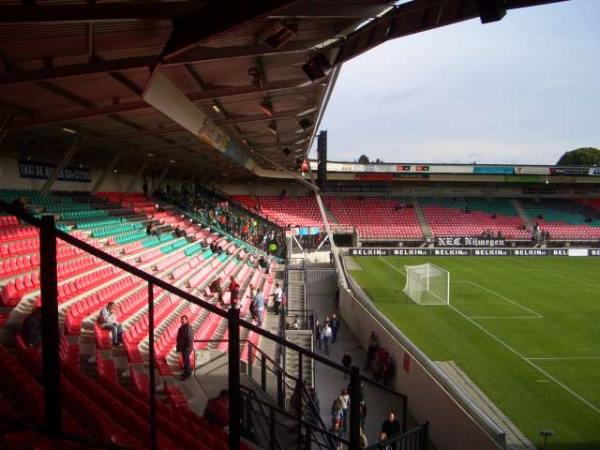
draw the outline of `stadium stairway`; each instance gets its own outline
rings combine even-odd
[[[294,310],[301,311],[306,311],[305,282],[305,272],[302,270],[288,270],[288,284],[287,288],[288,308],[291,312],[287,318],[288,321],[294,321]],[[306,386],[313,386],[314,361],[304,358],[302,361],[302,368],[300,372],[298,365],[299,363],[299,357],[297,352],[287,351],[284,356],[286,370],[292,374],[302,374],[302,379],[306,381]],[[312,330],[293,330],[287,329],[285,335],[287,340],[300,346],[312,350],[313,343]],[[288,392],[287,401],[292,393]]]
[[[532,229],[533,225],[533,224],[527,214],[521,203],[518,199],[513,199],[512,202],[515,208],[515,209],[519,214],[528,229]]]
[[[433,234],[429,225],[427,221],[422,207],[417,197],[413,197],[412,202],[419,224],[421,227],[423,235],[425,239],[433,239]]]

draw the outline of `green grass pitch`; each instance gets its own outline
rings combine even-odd
[[[553,429],[556,434],[550,439],[548,449],[573,450],[600,450],[600,259],[555,257],[354,257],[362,270],[353,270],[352,275],[369,295],[377,307],[434,361],[453,360],[538,448],[542,448],[541,429]],[[410,301],[402,291],[405,283],[404,265],[422,264],[430,261],[451,273],[450,306],[420,306]]]

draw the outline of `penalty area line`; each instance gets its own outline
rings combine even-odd
[[[600,414],[600,408],[576,392],[568,386],[537,365],[530,359],[526,357],[480,324],[470,318],[461,311],[452,305],[448,306],[468,321],[502,346],[525,362],[540,373],[553,382],[572,396],[580,401],[597,413]]]

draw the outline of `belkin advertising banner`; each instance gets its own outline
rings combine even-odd
[[[592,249],[582,248],[578,249],[558,248],[549,249],[535,248],[372,248],[364,247],[362,248],[350,248],[349,251],[350,256],[458,256],[462,257],[473,256],[502,256],[545,257],[560,256],[569,257],[591,256],[600,257],[600,249]]]
[[[435,237],[435,247],[505,247],[507,242],[502,238],[485,238],[463,237]]]

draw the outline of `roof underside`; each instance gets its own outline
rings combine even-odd
[[[321,0],[249,2],[245,0],[214,1],[94,2],[39,0],[35,2],[0,0],[0,130],[4,129],[0,155],[59,161],[74,136],[63,129],[76,130],[83,141],[70,162],[94,168],[106,168],[119,153],[118,169],[135,172],[145,161],[150,170],[170,166],[183,176],[247,178],[253,174],[141,100],[153,72],[159,70],[236,143],[238,147],[264,169],[294,169],[305,156],[335,76],[333,71],[312,83],[301,68],[318,50],[326,51],[331,62],[337,65],[386,40],[478,16],[475,0],[416,0],[408,2],[388,2],[380,0]],[[293,30],[292,38],[276,49],[264,42],[266,36],[281,24]],[[530,6],[551,1],[527,0],[507,0],[508,7]],[[298,121],[308,119],[311,125],[302,127]]]

